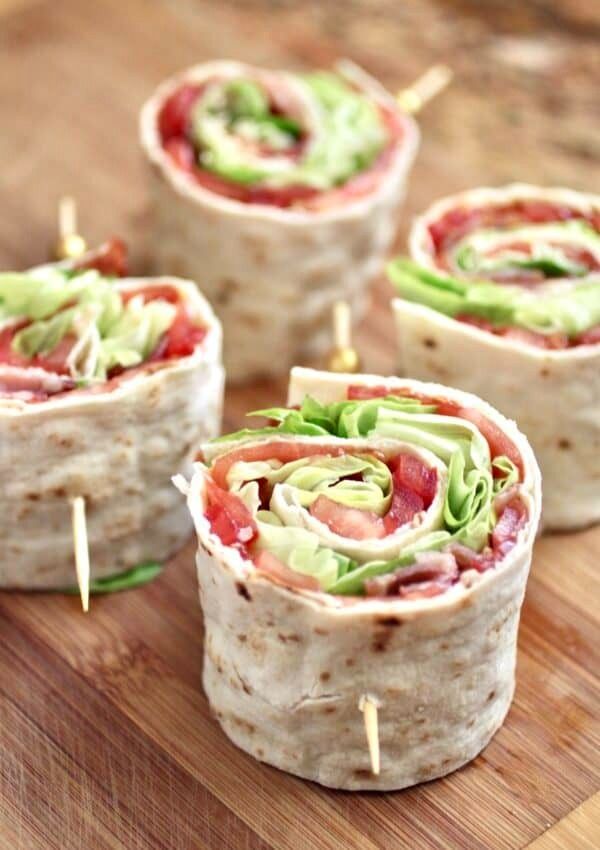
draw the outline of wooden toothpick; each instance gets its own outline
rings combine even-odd
[[[401,90],[397,96],[397,101],[401,109],[405,112],[412,114],[418,113],[423,107],[449,84],[453,77],[453,71],[448,65],[438,64],[431,67],[409,87]]]
[[[449,66],[442,64],[437,64],[432,66],[410,86],[400,91],[396,97],[398,104],[403,111],[412,114],[418,113],[425,105],[448,85],[452,79],[454,74]],[[342,59],[336,63],[336,67],[340,74],[364,89],[375,93],[388,94],[386,90],[379,81],[350,59]]]
[[[378,724],[378,711],[380,704],[378,700],[372,696],[364,694],[359,701],[359,710],[363,712],[365,728],[371,763],[371,770],[374,775],[379,775],[380,771],[380,754]]]
[[[334,346],[329,356],[328,367],[330,371],[346,373],[353,373],[358,371],[360,367],[360,362],[358,354],[351,344],[351,313],[349,305],[346,301],[339,301],[334,304],[333,311],[333,334]]]
[[[73,197],[69,196],[64,196],[59,200],[58,219],[58,223],[59,237],[53,251],[54,258],[58,260],[74,259],[87,251],[87,246],[83,237],[77,233],[77,210],[76,203]]]
[[[85,500],[81,495],[71,499],[75,564],[83,611],[88,613],[89,607],[90,565],[86,521]]]

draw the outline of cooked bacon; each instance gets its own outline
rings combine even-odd
[[[258,554],[254,556],[253,561],[258,572],[262,573],[274,582],[289,588],[304,589],[314,591],[319,591],[320,587],[319,582],[314,577],[297,572],[291,569],[281,561],[274,555],[266,550],[262,550]]]
[[[445,550],[453,555],[461,572],[471,569],[481,573],[495,566],[493,551],[487,549],[482,552],[478,552],[462,544],[456,542],[449,545]]]
[[[438,595],[446,591],[459,577],[458,565],[452,554],[437,552],[424,552],[416,555],[415,563],[409,566],[402,567],[391,573],[365,580],[365,595],[380,597],[398,596],[408,599],[423,598]]]
[[[0,397],[19,399],[25,401],[44,401],[57,394],[74,388],[75,383],[71,378],[61,374],[46,371],[41,368],[24,368],[4,364],[0,364]]]
[[[526,506],[516,491],[512,489],[511,493],[501,494],[496,501],[494,507],[498,514],[498,520],[492,532],[492,547],[496,560],[502,559],[514,547],[519,533],[527,523],[528,515]]]

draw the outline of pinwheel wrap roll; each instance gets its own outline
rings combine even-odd
[[[540,510],[540,474],[528,443],[514,425],[476,397],[440,386],[405,379],[331,374],[295,368],[290,379],[289,409],[273,409],[266,413],[280,424],[207,443],[187,494],[199,541],[197,564],[205,627],[204,687],[215,715],[232,741],[260,760],[328,786],[349,789],[397,789],[447,774],[475,757],[503,722],[514,692],[517,627]],[[372,774],[359,702],[366,695],[379,705],[381,775]]]
[[[169,482],[174,469],[186,473],[200,442],[219,433],[222,400],[221,327],[195,284],[174,278],[155,280],[128,278],[115,282],[90,271],[63,274],[66,266],[0,275],[0,469],[3,485],[0,500],[0,535],[4,544],[0,561],[0,587],[31,589],[61,589],[75,584],[70,498],[85,497],[92,580],[114,574],[148,561],[163,561],[184,543],[192,526]]]
[[[400,112],[393,98],[365,74],[350,82],[330,73],[296,74],[260,70],[240,63],[220,61],[196,66],[162,83],[141,112],[141,143],[152,170],[153,216],[150,250],[155,272],[170,270],[199,281],[225,327],[225,365],[230,381],[286,372],[293,363],[324,350],[329,344],[330,306],[340,297],[350,302],[356,319],[363,310],[368,282],[376,274],[393,237],[398,212],[419,135],[414,121]]]
[[[482,396],[517,422],[531,441],[544,477],[543,527],[549,530],[568,530],[600,521],[600,198],[562,189],[546,189],[514,184],[502,189],[477,189],[439,201],[415,222],[410,238],[411,260],[397,259],[387,269],[400,297],[393,302],[399,344],[398,372],[425,380],[438,380]]]

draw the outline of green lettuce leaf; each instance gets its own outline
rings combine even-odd
[[[154,562],[148,562],[119,573],[90,581],[90,593],[96,595],[130,590],[148,583],[158,576],[163,571],[163,566]],[[61,592],[71,595],[79,595],[79,589],[76,585],[66,588]]]
[[[238,492],[250,481],[265,480],[271,488],[276,484],[284,484],[292,490],[298,503],[303,507],[309,507],[320,495],[345,506],[371,511],[382,517],[389,509],[392,485],[390,472],[387,466],[376,458],[368,455],[348,455],[337,457],[319,456],[302,458],[285,464],[279,464],[275,461],[235,462],[229,471],[227,478],[231,492]]]
[[[406,300],[422,304],[448,316],[466,315],[484,319],[499,327],[518,327],[544,334],[561,333],[573,337],[600,323],[600,273],[591,274],[582,281],[562,290],[525,290],[521,287],[500,285],[495,283],[463,280],[432,272],[407,259],[399,258],[388,263],[387,273],[400,296]]]

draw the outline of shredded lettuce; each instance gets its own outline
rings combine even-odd
[[[155,349],[161,337],[171,327],[177,308],[166,300],[158,299],[144,303],[143,296],[135,296],[125,303],[111,280],[92,270],[76,273],[49,266],[22,273],[0,273],[0,322],[26,320],[27,324],[14,335],[11,345],[15,352],[27,359],[48,355],[68,336],[74,338],[67,361],[71,376],[81,387],[91,381],[104,379],[109,371],[117,367],[127,368],[144,362]]]

